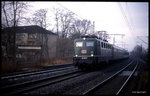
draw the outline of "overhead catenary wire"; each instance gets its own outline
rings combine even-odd
[[[125,13],[123,8],[122,7],[120,3],[118,3],[118,4],[123,16],[126,23],[127,24],[131,34],[133,37],[133,30],[131,26]]]
[[[126,8],[130,22],[131,28],[132,26],[132,31],[136,33],[135,26],[133,22],[132,15],[131,14],[129,5],[126,3]],[[143,43],[144,44],[148,44],[148,43],[141,39],[142,38],[139,38],[143,36],[137,36],[137,39],[141,40]]]
[[[143,42],[143,43],[147,45],[148,43],[141,39],[140,36],[137,36],[137,38]]]
[[[133,22],[133,20],[131,14],[130,9],[126,1],[126,7],[129,18],[131,22],[130,25],[131,23],[132,29],[135,33],[136,31],[135,30],[135,26]]]

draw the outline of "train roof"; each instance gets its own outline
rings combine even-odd
[[[120,49],[121,50],[125,50],[125,49],[110,43],[106,40],[99,38],[95,35],[90,35],[84,34],[86,35],[81,35],[80,38],[74,40],[77,41],[75,40],[80,40],[84,38],[88,38],[89,41],[89,39],[92,40],[97,40],[102,41],[109,44],[113,46],[113,48]],[[126,49],[126,51],[127,51],[127,50]]]
[[[83,35],[79,38],[75,39],[75,41],[82,40],[84,39],[82,38],[85,38],[89,40],[98,40],[105,43],[109,44],[113,46],[113,48],[118,49],[125,51],[128,51],[126,50],[125,49],[110,43],[106,40],[103,40],[99,38],[96,36]]]
[[[105,42],[109,42],[107,40],[100,38],[99,38],[95,35],[90,35],[84,34],[86,35],[81,35],[80,38],[94,38],[98,40],[104,41]]]
[[[99,38],[95,35],[81,35],[81,38]]]

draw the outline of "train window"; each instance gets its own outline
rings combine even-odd
[[[105,48],[105,44],[103,42],[103,48]]]
[[[104,44],[104,49],[106,46],[104,42]]]
[[[86,46],[88,47],[89,46],[94,46],[94,42],[90,41],[88,42],[86,42]]]
[[[101,46],[103,49],[103,42],[101,42]]]
[[[83,46],[83,42],[76,42],[76,47],[82,47]]]

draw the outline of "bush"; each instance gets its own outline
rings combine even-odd
[[[10,73],[16,71],[17,67],[16,69],[16,65],[15,67],[12,61],[7,62],[7,61],[4,62],[2,62],[1,67],[1,73],[4,74]]]

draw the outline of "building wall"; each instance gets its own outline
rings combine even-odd
[[[23,59],[30,58],[31,60],[38,58],[45,58],[47,59],[56,58],[56,48],[57,40],[58,36],[50,33],[49,35],[49,33],[45,33],[44,30],[33,30],[31,27],[30,29],[26,28],[29,30],[25,30],[25,31],[21,29],[17,30],[16,35],[16,58],[21,59]],[[8,45],[7,38],[9,38],[7,33],[9,32],[6,30],[4,30],[2,34],[2,41],[3,45],[2,48],[3,52],[3,56],[7,54],[10,55],[12,54],[8,51],[12,49],[7,47],[9,47],[10,46],[6,46]],[[48,49],[47,54],[45,51],[46,55],[41,55],[41,53],[45,53],[41,51],[42,47],[45,47],[45,41],[44,39],[42,43],[42,36],[44,35],[48,37]],[[41,49],[36,49],[37,47],[41,47]],[[49,58],[47,58],[48,56],[45,56],[48,54],[49,55]],[[29,61],[28,59],[26,60]],[[5,49],[7,48],[7,50]],[[37,31],[39,32],[36,32]],[[7,56],[6,57],[7,59]],[[33,56],[33,59],[32,58]]]
[[[56,45],[58,36],[56,35],[48,35],[48,39],[49,37],[48,42],[49,54],[50,58],[56,58]]]
[[[26,45],[30,46],[28,45],[33,46],[38,45],[42,45],[43,48],[46,46],[45,43],[46,41],[44,36],[43,37],[43,43],[42,40],[42,35],[47,35],[46,36],[48,37],[48,52],[49,58],[56,58],[56,45],[58,36],[56,35],[47,34],[35,33],[29,33],[31,34],[25,33],[17,33],[16,36],[16,44],[19,45]],[[44,48],[43,51],[43,54],[45,54],[41,56],[44,56],[41,58],[47,58],[48,57],[44,52],[46,52]],[[30,38],[29,35],[31,36],[32,35],[36,36],[36,38]],[[29,49],[29,52],[27,53],[29,53],[33,52],[34,54],[34,51],[30,51]],[[40,54],[39,54],[37,55],[42,55]]]
[[[24,45],[28,43],[28,33],[16,33],[16,44],[19,45]]]

